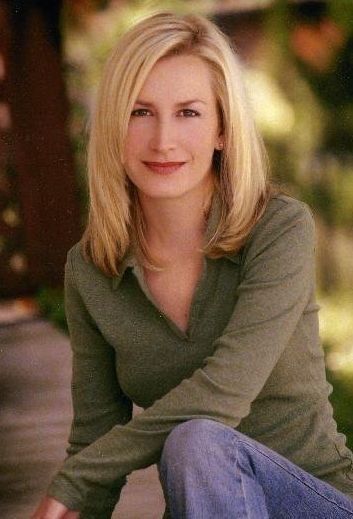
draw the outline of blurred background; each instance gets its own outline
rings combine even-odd
[[[233,41],[244,64],[248,90],[257,122],[269,152],[273,176],[287,192],[311,205],[317,228],[317,280],[321,334],[326,356],[328,377],[333,386],[331,399],[340,431],[347,435],[348,444],[353,447],[353,0],[310,1],[270,0],[168,0],[164,1],[118,0],[0,0],[0,392],[1,413],[0,454],[0,509],[2,517],[25,517],[26,505],[48,484],[48,478],[62,458],[71,414],[69,390],[70,378],[70,357],[63,306],[63,269],[67,251],[81,236],[87,212],[86,147],[90,111],[104,62],[119,35],[141,16],[162,8],[206,14],[212,18]],[[158,517],[156,510],[150,515],[129,510],[118,517]]]

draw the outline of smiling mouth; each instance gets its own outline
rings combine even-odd
[[[169,174],[174,172],[180,169],[185,163],[186,162],[150,162],[144,161],[143,163],[151,170],[156,173],[161,174]]]

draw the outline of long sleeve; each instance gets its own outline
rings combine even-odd
[[[251,404],[260,392],[287,345],[306,307],[313,286],[314,244],[312,216],[304,204],[280,202],[275,212],[271,211],[256,226],[246,246],[242,277],[237,292],[237,299],[232,316],[222,335],[214,342],[214,353],[205,359],[202,366],[143,412],[124,425],[116,425],[99,439],[67,461],[57,479],[63,484],[70,488],[70,506],[79,510],[89,495],[93,495],[102,488],[109,488],[113,482],[134,470],[148,466],[158,461],[167,436],[176,425],[189,419],[202,417],[219,421],[235,428],[250,411]]]
[[[72,396],[74,416],[69,439],[69,446],[67,450],[68,458],[75,460],[75,455],[106,433],[116,424],[126,424],[132,417],[132,403],[121,390],[116,377],[115,368],[114,350],[103,338],[97,329],[85,307],[76,287],[70,259],[68,259],[65,269],[65,309],[70,335],[73,358],[72,381]],[[81,513],[83,518],[97,517],[101,518],[110,517],[115,505],[119,498],[121,490],[126,478],[122,477],[114,480],[107,491],[104,487],[95,489],[93,499],[90,499],[90,492],[87,493]],[[80,470],[78,465],[74,472],[73,477],[69,482],[54,478],[48,490],[48,494],[65,503],[71,504],[71,487],[75,485],[76,478],[80,478]],[[94,470],[97,478],[101,469],[98,465]]]

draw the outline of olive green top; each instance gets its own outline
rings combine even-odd
[[[165,440],[172,429],[181,422],[200,417],[216,420],[233,427],[280,453],[301,467],[353,497],[353,454],[346,448],[344,435],[338,433],[328,398],[332,387],[326,382],[324,357],[318,334],[318,306],[315,301],[314,246],[314,227],[312,215],[305,204],[279,193],[271,199],[263,216],[254,227],[244,246],[239,252],[216,259],[205,258],[203,273],[194,293],[187,332],[183,333],[156,305],[143,280],[143,276],[132,256],[124,261],[121,275],[112,278],[105,275],[92,264],[84,261],[77,244],[69,251],[66,269],[66,308],[73,353],[73,377],[72,386],[74,414],[67,459],[49,487],[48,493],[72,509],[81,511],[80,517],[100,519],[110,517],[126,476],[133,471],[158,462]],[[219,201],[214,197],[206,236],[211,234],[219,218]],[[145,410],[132,419],[132,401]]]

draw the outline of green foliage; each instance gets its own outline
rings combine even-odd
[[[353,164],[345,164],[339,161],[338,157],[330,156],[327,157],[323,156],[318,158],[312,164],[310,175],[308,174],[305,182],[297,181],[300,198],[308,203],[315,212],[320,215],[327,224],[333,227],[339,227],[348,229],[352,228],[353,216]]]
[[[64,293],[62,288],[53,288],[43,287],[37,292],[36,296],[36,300],[40,310],[41,314],[54,324],[54,325],[67,333],[68,331],[64,307]]]
[[[334,388],[330,398],[334,411],[334,416],[337,422],[339,431],[347,436],[347,444],[350,449],[353,450],[353,415],[352,411],[353,393],[353,375],[340,376],[336,373],[328,371],[327,372],[327,378]]]
[[[315,208],[322,219],[330,225],[339,225],[347,228],[352,225],[352,196],[353,154],[351,144],[353,140],[353,93],[350,87],[350,78],[352,70],[352,62],[350,58],[351,41],[348,34],[353,32],[353,1],[343,0],[339,2],[328,2],[328,13],[331,17],[331,30],[342,37],[342,42],[337,50],[332,62],[323,70],[317,69],[303,58],[303,54],[297,54],[298,48],[312,45],[316,37],[318,47],[325,56],[330,54],[330,43],[325,44],[322,39],[320,22],[314,22],[310,29],[305,28],[300,38],[306,36],[306,40],[297,40],[296,48],[292,39],[296,29],[300,28],[303,22],[290,15],[288,2],[277,0],[266,13],[266,36],[261,66],[279,88],[280,95],[290,106],[294,115],[294,122],[288,132],[277,135],[273,132],[265,136],[269,148],[276,151],[272,163],[275,176],[289,183],[298,196],[303,196]],[[272,104],[276,106],[281,99],[274,99]],[[262,110],[269,109],[264,102]]]
[[[335,21],[346,29],[349,33],[353,34],[353,26],[352,22],[353,18],[353,4],[352,0],[337,0],[335,1],[329,1],[328,6],[330,14]]]

